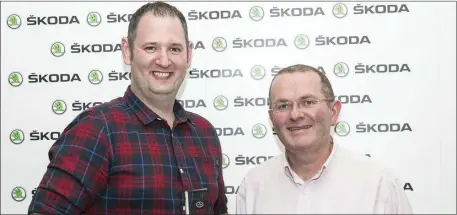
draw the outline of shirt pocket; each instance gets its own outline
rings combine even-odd
[[[191,158],[186,158],[186,162],[189,168],[187,172],[189,175],[192,188],[190,189],[200,189],[205,188],[207,189],[209,206],[213,206],[215,203],[218,197],[219,186],[218,182],[219,174],[219,160],[214,157],[189,157]]]

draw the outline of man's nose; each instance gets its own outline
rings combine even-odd
[[[290,119],[295,121],[296,120],[297,120],[303,117],[303,113],[300,111],[299,107],[296,106],[298,105],[293,104],[291,110],[290,115]]]
[[[156,60],[156,64],[160,65],[162,67],[167,67],[171,64],[170,63],[168,55],[168,52],[166,50],[162,50],[159,54],[158,58]]]

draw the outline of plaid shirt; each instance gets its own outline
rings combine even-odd
[[[220,143],[214,128],[206,119],[196,114],[188,112],[176,101],[174,107],[176,119],[172,129],[133,94],[129,86],[124,96],[115,99],[107,103],[93,107],[79,114],[64,130],[63,134],[52,146],[49,152],[50,162],[29,207],[29,213],[34,212],[44,214],[124,214],[128,215],[145,214],[184,214],[183,191],[204,188],[208,188],[208,193],[196,199],[193,194],[190,200],[194,205],[197,200],[205,200],[203,208],[194,207],[190,214],[220,214],[227,213],[227,201],[222,171],[222,155]]]

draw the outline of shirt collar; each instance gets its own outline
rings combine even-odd
[[[338,148],[338,144],[336,144],[333,140],[333,138],[331,138],[332,151],[331,152],[325,163],[323,165],[320,170],[313,178],[319,178],[323,171],[327,169],[331,166],[331,161],[334,159],[336,152]],[[296,182],[298,182],[297,180],[298,175],[296,173],[295,174],[291,168],[287,158],[287,152],[285,152],[283,158],[283,163],[284,169],[286,176],[287,176]]]
[[[158,115],[149,108],[135,95],[131,89],[131,85],[129,85],[124,95],[123,99],[126,104],[141,121],[145,125],[150,123],[157,119],[161,119]],[[177,122],[180,123],[188,121],[193,124],[196,124],[192,120],[188,113],[175,98],[173,109]]]

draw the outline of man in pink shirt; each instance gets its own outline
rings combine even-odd
[[[401,181],[392,170],[377,162],[372,158],[353,152],[338,145],[330,135],[331,128],[337,123],[342,106],[341,101],[335,100],[332,86],[326,76],[313,67],[302,65],[294,65],[281,70],[273,80],[270,89],[270,106],[269,115],[278,136],[285,148],[285,153],[277,156],[250,170],[241,183],[237,195],[237,214],[352,214],[356,213],[371,214],[412,214],[412,210]]]

